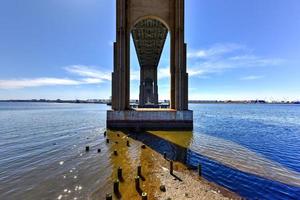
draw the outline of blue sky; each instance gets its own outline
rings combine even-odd
[[[186,40],[188,47],[189,99],[233,99],[300,100],[300,0],[186,0]],[[110,76],[113,66],[112,43],[115,39],[115,0],[1,0],[0,5],[0,99],[30,99],[35,98],[60,99],[80,99],[109,98],[111,91]],[[169,40],[167,40],[159,66],[159,99],[169,99]],[[131,98],[138,98],[139,74],[139,66],[136,58],[134,46],[131,45]]]

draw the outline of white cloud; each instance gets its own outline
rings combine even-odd
[[[26,79],[21,79],[17,80],[17,79],[4,80],[0,80],[0,89],[17,89],[29,87],[51,86],[60,85],[78,85],[82,83],[79,81],[69,79],[59,78],[51,78],[43,77],[45,78]]]
[[[75,74],[82,77],[86,77],[90,78],[97,79],[104,81],[107,80],[111,80],[111,73],[107,72],[104,72],[94,69],[96,67],[91,66],[77,65],[74,65],[70,66],[64,67],[66,68],[64,69],[71,73]]]
[[[283,61],[282,59],[274,58],[266,58],[260,57],[253,55],[239,55],[241,56],[237,56],[231,57],[230,56],[229,61],[231,61],[240,65],[242,65],[246,67],[257,67],[272,66],[277,65],[282,63]]]
[[[110,73],[97,70],[93,67],[80,65],[72,65],[74,66],[69,66],[62,68],[65,70],[70,73],[74,75],[77,75],[78,77],[74,79],[68,78],[48,77],[30,78],[16,79],[12,79],[0,80],[0,89],[19,89],[31,87],[54,86],[62,85],[65,86],[75,85],[92,84],[98,84],[106,81],[110,81],[111,77]]]
[[[81,83],[84,84],[96,84],[104,82],[102,79],[92,78],[85,78],[81,80]]]
[[[158,70],[158,79],[162,79],[170,77],[170,67],[159,67]]]
[[[225,43],[223,44],[215,44],[210,47],[206,49],[191,50],[188,54],[188,66],[187,70],[190,77],[195,76],[203,78],[207,78],[214,74],[222,73],[227,70],[238,68],[263,67],[274,66],[281,64],[283,61],[282,59],[274,58],[266,58],[251,54],[252,50],[243,45],[232,43]],[[158,67],[158,79],[162,79],[170,77],[170,67]],[[139,80],[139,70],[132,70],[130,75],[132,80]]]
[[[251,55],[251,50],[242,45],[236,44],[218,44],[206,49],[201,49],[196,51],[192,51],[188,55],[189,59],[188,60],[188,71],[190,76],[205,76],[208,74],[212,74],[221,73],[227,70],[238,68],[263,67],[275,66],[280,64],[284,61],[282,59],[274,58],[268,58],[262,57],[252,54]]]
[[[210,58],[215,57],[221,55],[227,54],[236,51],[240,50],[244,50],[247,49],[243,46],[238,44],[230,43],[227,43],[223,44],[216,44],[211,47],[207,49],[191,50],[187,55],[187,57],[191,59],[194,58]]]
[[[140,71],[138,70],[131,70],[130,73],[130,80],[135,81],[141,80],[140,79]]]
[[[239,80],[244,80],[248,81],[261,79],[265,77],[263,76],[252,75],[250,76],[243,77]]]

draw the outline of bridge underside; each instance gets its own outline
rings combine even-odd
[[[157,74],[157,69],[163,49],[167,35],[168,31],[167,27],[159,21],[154,19],[144,19],[137,23],[132,30],[132,35],[138,58],[140,66],[140,86],[139,103],[139,107],[145,108],[153,108],[158,107],[158,97]]]

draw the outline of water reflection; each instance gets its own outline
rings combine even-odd
[[[296,186],[300,187],[300,174],[297,172],[287,168],[278,163],[266,158],[262,155],[247,148],[233,142],[204,134],[199,134],[195,136],[199,138],[194,139],[192,135],[185,132],[177,133],[179,132],[161,132],[157,131],[155,132],[149,132],[152,134],[177,145],[182,147],[187,148],[197,153],[219,162],[223,164],[240,170],[245,172],[250,173],[287,184]]]
[[[150,132],[145,132],[141,133],[139,132],[129,131],[125,133],[129,135],[128,136],[140,141],[154,149],[161,154],[165,152],[167,153],[167,157],[170,159],[184,163],[188,163],[186,162],[187,156],[187,148],[183,146],[179,145],[171,140],[172,137],[174,140],[178,140],[178,142],[182,142],[182,144],[186,144],[188,147],[191,142],[192,138],[192,132],[160,132],[162,133],[161,137],[157,135]],[[171,137],[172,133],[173,134],[175,135]],[[165,136],[165,138],[162,137]]]
[[[129,132],[130,136],[143,142],[157,151],[162,154],[166,151],[169,158],[173,160],[179,161],[195,169],[201,162],[203,169],[203,176],[207,179],[226,187],[240,194],[245,197],[252,198],[293,199],[299,197],[300,193],[300,178],[299,173],[284,167],[279,164],[265,158],[263,156],[235,143],[203,134],[198,139],[199,135],[194,136],[192,132],[154,131],[141,133]]]
[[[124,133],[120,131],[107,131],[107,139],[109,139],[109,144],[105,145],[108,147],[107,155],[108,154],[108,164],[111,168],[110,175],[109,179],[103,180],[99,187],[95,190],[91,196],[91,199],[104,199],[107,192],[113,194],[113,182],[118,180],[117,171],[120,166],[122,169],[122,179],[119,179],[120,183],[119,186],[120,194],[116,195],[113,195],[115,199],[125,199],[136,200],[141,199],[140,194],[136,191],[134,178],[137,176],[137,168],[139,165],[142,166],[142,174],[144,178],[141,182],[141,189],[148,193],[148,199],[154,199],[154,193],[157,189],[157,187],[160,183],[156,176],[154,172],[157,168],[156,166],[157,162],[152,150],[148,149],[141,149],[141,143],[137,142],[130,138]],[[129,141],[130,147],[127,146],[127,141]],[[117,150],[117,155],[113,152]]]
[[[115,144],[111,143],[107,145],[103,133],[105,129],[106,113],[108,107],[104,105],[62,104],[54,104],[0,103],[0,199],[57,199],[60,195],[62,199],[104,199],[105,194],[112,191],[112,183],[116,175],[115,169],[119,166],[117,159],[122,159],[112,157]],[[230,105],[190,105],[194,112],[194,118],[195,132],[167,132],[127,133],[138,138],[161,153],[167,152],[169,157],[192,166],[202,163],[205,178],[231,189],[250,199],[299,199],[300,145],[299,106],[283,105]],[[144,181],[142,186],[145,191],[154,191],[159,183],[151,173],[151,169],[156,167],[156,156],[147,150],[141,150],[140,145],[131,140],[131,147],[123,150],[125,140],[121,132],[122,138],[115,138],[119,141],[120,155],[124,154],[124,165],[133,166],[133,170],[127,173],[133,178],[136,174],[136,167],[140,164],[144,165],[143,171],[156,185],[147,185]],[[128,184],[127,188],[136,194],[133,185]],[[87,144],[92,149],[88,154],[84,151]],[[97,148],[101,148],[101,153],[97,153]],[[121,190],[125,187],[121,183]]]

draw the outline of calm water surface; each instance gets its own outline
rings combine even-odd
[[[103,135],[105,128],[106,111],[109,107],[104,105],[28,103],[0,103],[0,199],[97,199],[92,195],[97,191],[106,191],[110,190],[107,183],[111,180],[112,166],[110,154]],[[194,112],[194,131],[181,133],[171,132],[152,132],[153,136],[164,139],[156,143],[158,151],[168,150],[170,155],[174,158],[183,152],[186,163],[191,166],[203,165],[203,173],[206,179],[213,181],[232,190],[249,199],[300,199],[300,105],[223,105],[206,104],[202,105],[189,105]],[[94,151],[87,154],[84,150],[86,145],[90,145],[92,149],[102,148],[101,155]],[[134,148],[130,155],[136,155]]]

